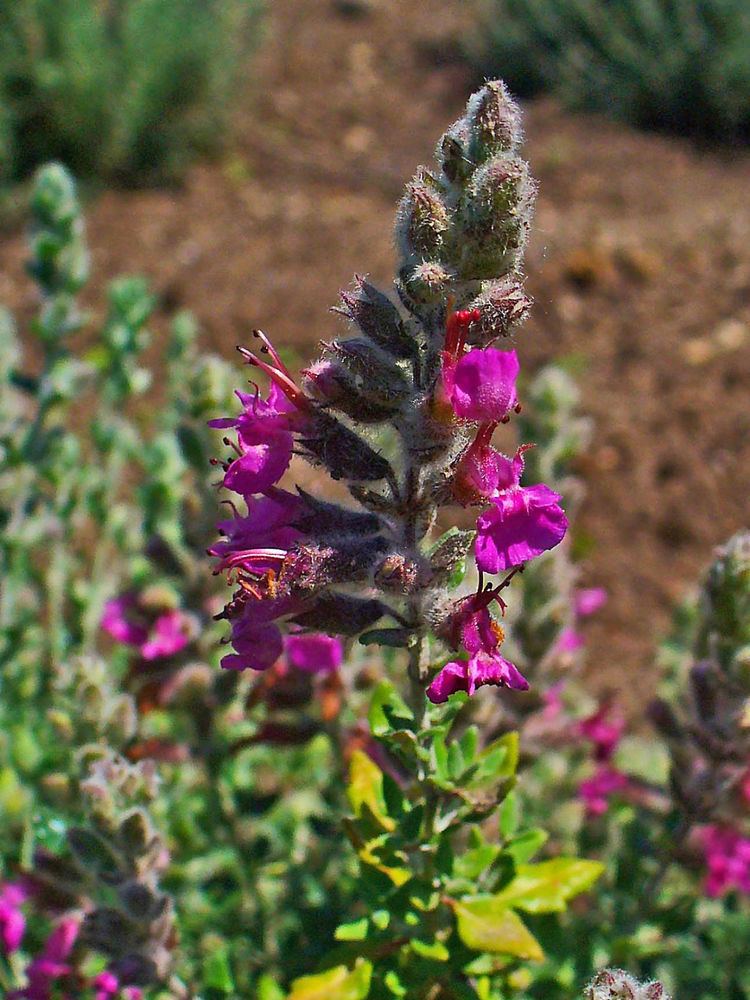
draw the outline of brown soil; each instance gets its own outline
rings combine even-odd
[[[537,307],[517,343],[527,369],[572,352],[584,362],[580,381],[585,408],[597,422],[594,444],[579,466],[589,485],[580,528],[593,542],[585,583],[606,585],[612,599],[591,629],[591,667],[639,696],[652,682],[629,677],[651,665],[654,640],[666,628],[668,612],[710,557],[711,547],[747,523],[750,485],[750,214],[747,207],[750,155],[697,151],[681,141],[643,135],[603,121],[565,115],[551,102],[527,107],[528,158],[540,183],[540,198],[527,268]],[[237,143],[220,164],[195,168],[180,192],[107,193],[87,210],[97,283],[123,272],[147,274],[169,307],[190,307],[201,320],[212,346],[228,356],[256,325],[306,355],[337,326],[327,310],[355,270],[387,283],[392,272],[391,227],[395,200],[417,164],[429,161],[436,137],[458,114],[475,81],[456,57],[462,2],[274,0],[261,50],[253,63],[251,96],[240,113]],[[18,233],[0,241],[0,300],[27,314],[34,294],[21,275],[24,240]]]

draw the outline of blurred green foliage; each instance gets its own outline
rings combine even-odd
[[[547,91],[556,94],[570,107],[597,111],[638,126],[723,141],[750,138],[750,7],[745,0],[482,0],[481,26],[471,38],[470,55],[485,74],[502,76],[510,88],[521,97]]]
[[[95,178],[123,184],[146,184],[177,179],[196,154],[215,149],[226,131],[234,90],[258,27],[259,0],[27,0],[0,4],[0,180],[7,182],[25,178],[39,165],[51,159],[61,160],[81,178]]]

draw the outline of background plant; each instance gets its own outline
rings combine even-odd
[[[480,5],[482,25],[469,49],[483,72],[501,74],[516,93],[525,96],[545,90],[557,94],[571,107],[598,111],[639,126],[723,140],[747,139],[749,122],[747,110],[750,91],[750,13],[742,0],[613,0],[573,0],[490,0]]]
[[[34,168],[51,159],[60,159],[79,176],[141,184],[178,178],[195,154],[216,148],[228,125],[229,101],[257,28],[258,3],[254,0],[90,0],[33,0],[29,3],[4,5],[0,18],[0,179],[7,181],[27,178]]]

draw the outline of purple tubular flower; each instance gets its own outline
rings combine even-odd
[[[507,687],[517,690],[527,690],[529,686],[526,680],[512,663],[498,654],[490,655],[480,652],[466,661],[449,661],[437,674],[427,689],[427,696],[434,704],[445,703],[451,695],[459,691],[464,691],[472,696],[479,687],[488,685]]]
[[[489,348],[483,350],[475,349],[462,356],[454,366],[450,364],[444,367],[443,378],[448,398],[456,415],[461,419],[470,421],[497,422],[505,420],[512,409],[517,406],[516,381],[519,371],[519,364],[516,352]]]
[[[19,949],[25,930],[26,923],[25,918],[20,908],[29,895],[21,885],[14,883],[7,883],[0,888],[0,943],[5,954],[9,955]]]
[[[526,487],[519,486],[523,468],[522,449],[512,460],[500,455],[505,461],[496,463],[498,485],[490,507],[480,515],[477,521],[476,561],[479,569],[488,573],[502,572],[535,557],[559,544],[566,532],[568,525],[567,518],[559,503],[562,497],[543,484]]]
[[[258,671],[263,671],[273,665],[283,652],[283,643],[280,629],[273,623],[276,618],[293,610],[292,602],[285,600],[270,600],[248,601],[244,606],[240,615],[232,620],[231,642],[236,653],[225,655],[220,662],[223,669],[239,670],[252,669]]]
[[[287,636],[284,642],[284,650],[288,664],[296,669],[309,673],[326,673],[334,671],[340,667],[343,659],[343,647],[340,639],[326,635],[309,633],[311,634],[294,634]]]
[[[225,487],[244,496],[267,491],[284,475],[291,461],[294,441],[292,432],[297,411],[294,405],[273,382],[266,400],[262,400],[259,394],[252,395],[240,391],[236,393],[243,406],[243,412],[236,418],[222,418],[210,421],[209,425],[216,428],[235,428],[238,433],[238,457],[227,466],[223,482]]]

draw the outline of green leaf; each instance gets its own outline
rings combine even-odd
[[[459,901],[454,901],[452,905],[457,919],[458,934],[465,945],[474,950],[509,955],[523,959],[539,961],[543,960],[544,956],[540,945],[519,917],[496,897],[485,896]]]
[[[443,962],[448,961],[450,957],[450,953],[446,946],[442,942],[438,941],[426,942],[415,938],[410,941],[410,948],[417,954],[424,958],[431,959],[435,961]]]
[[[510,732],[493,742],[477,756],[478,769],[472,781],[472,787],[489,782],[510,778],[515,775],[519,759],[519,737],[517,732]]]
[[[504,906],[512,906],[536,914],[564,911],[568,900],[588,889],[602,874],[604,867],[600,862],[562,857],[532,865],[520,865],[513,880],[502,892],[493,898]]]
[[[395,719],[400,719],[406,722],[413,720],[413,714],[393,685],[388,680],[382,680],[377,686],[373,693],[368,714],[370,728],[374,736],[383,736],[391,732],[395,727],[391,721]]]
[[[203,972],[204,984],[207,989],[213,989],[227,994],[234,993],[235,985],[232,974],[226,945],[222,945],[212,949],[203,961]]]
[[[286,1000],[364,1000],[369,995],[372,972],[372,963],[360,958],[351,971],[344,964],[317,974],[300,978],[293,982],[291,991]]]
[[[341,924],[337,927],[334,933],[335,939],[339,941],[361,941],[366,939],[369,925],[368,917],[364,917],[359,920]]]
[[[505,838],[510,837],[516,831],[520,818],[520,810],[517,796],[512,791],[506,796],[499,809],[499,821],[500,831]]]
[[[519,834],[508,843],[505,849],[507,853],[511,855],[516,865],[522,865],[529,861],[548,840],[549,834],[541,828],[533,828]]]
[[[357,818],[362,815],[364,806],[368,808],[370,812],[386,830],[394,830],[395,822],[387,813],[383,788],[383,774],[374,762],[362,750],[355,750],[351,755],[349,774],[349,784],[347,792],[351,807]]]

